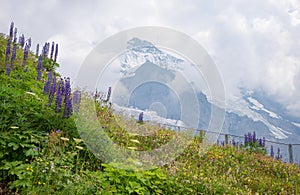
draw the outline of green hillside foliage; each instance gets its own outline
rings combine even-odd
[[[49,93],[45,93],[44,90],[50,70],[54,70],[55,78],[60,82],[60,76],[55,70],[58,65],[51,57],[44,58],[41,79],[37,79],[38,71],[38,57],[33,52],[29,52],[26,66],[23,66],[24,47],[18,44],[16,52],[16,58],[8,76],[6,54],[7,41],[12,41],[10,37],[2,34],[0,38],[0,177],[0,193],[31,194],[300,194],[300,170],[296,165],[288,164],[265,155],[264,150],[255,149],[255,144],[252,149],[228,145],[224,146],[213,145],[207,152],[200,153],[204,136],[196,136],[185,150],[170,163],[160,167],[154,167],[150,170],[124,169],[119,169],[113,164],[106,164],[92,154],[78,134],[73,115],[64,118],[64,106],[58,112],[55,100],[58,92],[56,92],[52,104],[49,103]],[[153,132],[147,136],[140,136],[129,133],[115,122],[121,116],[114,114],[113,109],[109,104],[99,99],[95,101],[97,116],[103,127],[105,133],[117,144],[123,147],[132,147],[132,152],[139,151],[145,151],[160,147],[176,135],[174,131],[149,124],[138,124],[134,121],[127,121],[136,125],[148,125],[148,130]],[[62,104],[66,104],[67,99],[63,99]],[[55,89],[59,91],[58,84]],[[122,121],[126,121],[123,117]]]

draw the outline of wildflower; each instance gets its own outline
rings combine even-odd
[[[280,148],[278,148],[277,153],[276,160],[278,160],[282,158],[282,155],[280,153]]]
[[[65,79],[65,83],[64,94],[65,98],[69,98],[71,93],[70,78],[69,77]]]
[[[45,82],[44,90],[44,94],[45,94],[49,93],[50,87],[51,83],[52,85],[53,79],[53,71],[49,71],[48,74],[48,79],[46,83]]]
[[[11,47],[11,43],[8,41],[7,43],[5,59],[6,63],[9,61],[10,57]]]
[[[70,78],[66,78],[65,81],[64,96],[65,96],[64,103],[65,103],[64,108],[64,112],[63,117],[68,118],[71,116],[72,112],[72,108],[71,95],[70,97],[71,93]]]
[[[50,106],[54,97],[54,95],[56,91],[56,81],[55,77],[54,77],[52,85],[51,85],[48,99],[49,103],[48,101],[49,104]]]
[[[56,44],[55,49],[54,62],[58,61],[57,60],[58,52],[58,44]]]
[[[140,134],[134,133],[127,133],[131,136],[138,136]]]
[[[234,139],[232,141],[232,145],[235,146],[236,146],[236,143]]]
[[[34,148],[35,151],[38,151],[38,148]]]
[[[53,57],[54,49],[54,42],[52,42],[51,50],[50,55],[50,59],[54,58]]]
[[[9,127],[12,129],[18,129],[20,127],[14,126]]]
[[[83,147],[79,146],[75,146],[77,149],[82,150],[83,150]]]
[[[47,41],[44,45],[42,52],[43,59],[44,58],[46,58],[48,56],[49,52],[50,43],[47,43]]]
[[[11,22],[10,29],[10,34],[9,32],[10,41],[12,39],[13,35],[14,22]]]
[[[108,102],[110,98],[111,94],[111,87],[109,87],[108,90],[107,97],[105,101],[106,102]]]
[[[39,53],[39,44],[37,44],[36,47],[36,57],[38,57]]]
[[[23,33],[19,38],[19,43],[22,48],[23,48],[25,43],[25,38]]]
[[[54,131],[57,133],[60,133],[62,131],[58,129],[59,130]]]
[[[72,104],[73,102],[73,111],[76,113],[79,111],[81,99],[81,92],[79,90],[75,90],[77,91],[74,91],[72,99],[73,100]]]
[[[271,149],[270,154],[271,157],[274,157],[274,154],[273,145],[271,145]]]
[[[137,140],[132,139],[129,141],[136,143],[141,143]]]
[[[12,51],[11,61],[11,65],[12,67],[16,58],[16,56],[17,44],[14,44]]]
[[[79,143],[83,141],[82,139],[78,139],[74,138],[72,139],[76,142],[74,143]]]
[[[9,76],[11,71],[10,66],[10,64],[8,64],[6,70],[6,75]]]
[[[26,42],[24,49],[23,61],[22,65],[23,67],[27,64],[26,63],[28,56],[29,50],[29,46]]]
[[[252,138],[252,134],[250,133],[248,133],[248,143],[251,144],[253,139]]]
[[[42,64],[42,56],[40,56],[38,60],[37,71],[37,80],[41,80],[42,74],[42,67],[43,69]]]
[[[138,148],[134,147],[126,147],[131,150],[136,150]]]
[[[259,139],[258,142],[259,146],[262,147],[263,147],[262,144],[263,146],[262,141],[262,139]]]
[[[56,95],[56,100],[55,109],[58,114],[61,110],[62,104],[62,94],[63,96],[62,92],[61,88],[62,88],[63,83],[59,83],[58,85],[58,89]]]
[[[31,92],[25,92],[25,93],[30,95],[37,96],[36,94],[30,91]]]
[[[44,86],[44,90],[43,93],[45,94],[49,93],[50,88],[50,84],[52,84],[48,81],[47,81]]]
[[[31,39],[30,37],[27,39],[28,51],[31,47]]]
[[[65,118],[69,118],[71,116],[72,112],[72,106],[70,98],[66,98],[65,101],[64,112],[63,117]]]
[[[142,123],[143,121],[143,113],[142,111],[139,115],[138,122]]]
[[[59,138],[64,141],[69,141],[69,138],[61,137]]]
[[[14,32],[13,43],[15,43],[16,45],[17,41],[17,28],[15,26]]]
[[[253,139],[252,137],[253,141],[254,142],[258,141],[256,139],[256,134],[254,130],[253,135]]]

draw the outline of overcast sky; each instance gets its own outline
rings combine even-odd
[[[8,33],[9,23],[13,20],[20,33],[24,33],[26,37],[32,37],[34,48],[37,42],[42,44],[46,41],[55,41],[60,45],[59,60],[61,67],[60,72],[65,76],[75,77],[77,71],[86,56],[97,43],[118,32],[135,27],[150,25],[169,27],[187,34],[199,42],[207,51],[216,63],[222,75],[228,98],[238,94],[238,87],[244,87],[255,90],[262,89],[280,103],[284,104],[291,114],[300,116],[300,0],[218,0],[191,0],[187,1],[171,0],[133,0],[127,1],[105,0],[74,0],[70,1],[48,0],[39,1],[35,0],[0,0],[0,32]]]

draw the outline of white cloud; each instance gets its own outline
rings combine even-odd
[[[296,0],[279,1],[275,0],[263,1],[259,0],[245,1],[234,0],[228,1],[186,1],[173,0],[157,1],[159,0],[143,1],[136,0],[128,1],[104,0],[100,1],[88,0],[83,3],[79,0],[69,1],[48,0],[39,2],[33,0],[23,1],[12,0],[1,2],[0,13],[0,32],[7,32],[10,21],[14,21],[20,32],[32,37],[34,44],[52,40],[59,43],[60,47],[59,60],[61,64],[61,73],[74,77],[77,70],[88,53],[95,45],[110,36],[122,30],[140,26],[151,25],[166,26],[183,32],[191,36],[204,46],[220,68],[229,97],[238,94],[238,87],[242,85],[252,89],[260,88],[285,105],[291,113],[300,116],[300,89],[299,74],[300,60],[300,2]]]

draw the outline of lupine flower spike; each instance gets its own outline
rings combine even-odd
[[[274,154],[273,145],[271,145],[271,150],[270,148],[271,152],[270,150],[270,156],[273,157],[274,157]]]
[[[55,62],[57,62],[58,50],[58,44],[56,44],[55,49],[54,63]]]
[[[22,36],[19,37],[19,43],[22,48],[24,47],[25,43],[25,38],[23,33]]]
[[[17,28],[15,28],[14,32],[13,43],[16,44],[17,42]]]
[[[29,47],[27,43],[26,42],[24,49],[23,61],[22,66],[25,67],[26,65],[27,57],[28,59]]]
[[[36,57],[40,56],[39,55],[39,44],[37,44],[36,47]]]
[[[62,106],[62,98],[63,94],[62,93],[62,85],[65,83],[59,82],[58,84],[58,88],[56,94],[55,109],[58,114],[61,110]]]
[[[13,36],[14,22],[11,22],[9,36],[9,40],[11,41],[13,37]]]
[[[54,52],[54,42],[52,42],[50,56],[51,61],[52,60]]]
[[[65,81],[64,96],[65,94],[64,104],[65,102],[64,107],[64,112],[63,117],[65,118],[69,118],[71,116],[72,112],[72,106],[71,97],[71,93],[70,78],[66,78]]]
[[[42,64],[42,56],[39,56],[37,68],[37,80],[41,80],[42,74],[42,67],[43,69]]]

